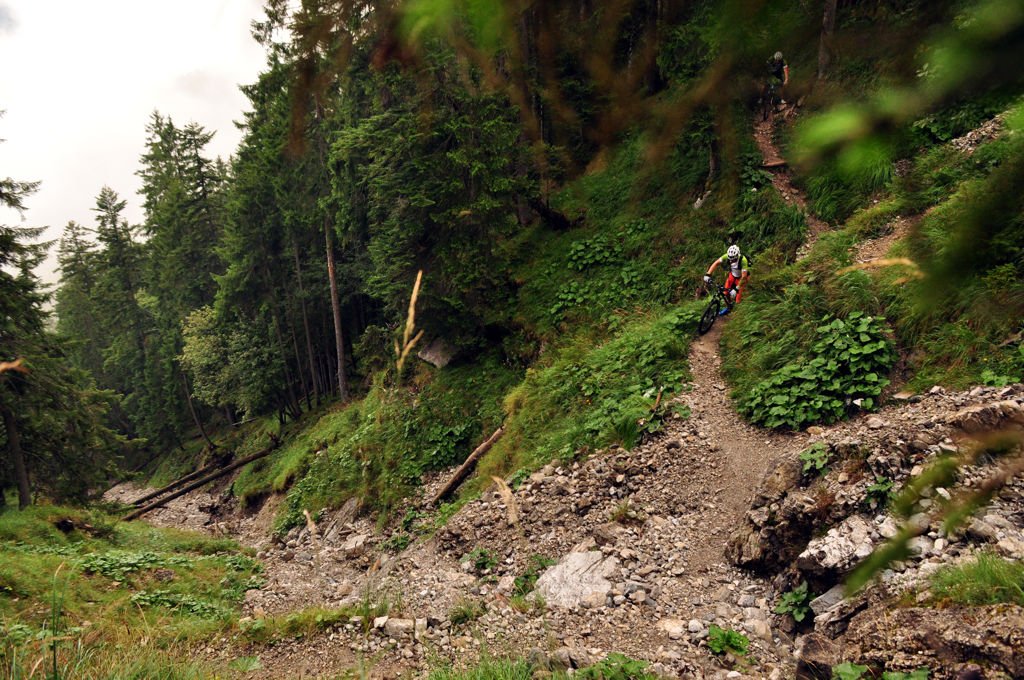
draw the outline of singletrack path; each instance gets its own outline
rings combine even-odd
[[[785,202],[800,209],[804,213],[808,228],[807,237],[798,252],[798,259],[805,256],[823,232],[827,231],[830,227],[827,223],[815,216],[808,208],[808,201],[804,193],[792,183],[792,173],[775,144],[774,137],[776,116],[772,116],[768,121],[755,121],[754,136],[758,147],[764,159],[764,166],[772,173],[772,183]],[[787,109],[783,114],[776,115],[790,116],[791,109]]]

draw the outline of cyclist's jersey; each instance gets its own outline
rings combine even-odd
[[[723,266],[727,267],[734,278],[739,279],[743,272],[747,272],[749,268],[749,263],[747,257],[741,254],[741,255],[735,263],[730,261],[727,254],[725,254],[720,258],[720,262]]]
[[[767,63],[769,76],[774,78],[781,82],[784,81],[785,71],[787,64],[785,60],[776,61],[773,59],[769,59]]]

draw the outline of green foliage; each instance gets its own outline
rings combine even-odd
[[[390,552],[398,553],[404,550],[412,543],[412,539],[409,534],[402,532],[396,532],[381,543],[381,548]]]
[[[151,570],[166,564],[156,553],[150,552],[137,553],[120,551],[111,551],[104,553],[96,553],[88,555],[81,561],[81,569],[88,574],[99,574],[115,581],[125,581],[130,574],[143,570]]]
[[[859,665],[850,662],[845,662],[832,667],[832,676],[833,680],[860,680],[869,670],[869,666]]]
[[[882,673],[881,680],[928,680],[930,673],[930,668],[923,667],[908,673],[896,671],[886,671]]]
[[[833,667],[833,680],[861,680],[870,670],[869,666],[855,664],[851,662],[844,662]],[[881,675],[881,680],[928,680],[931,671],[925,666],[914,671],[907,673],[896,671],[884,671]]]
[[[796,429],[815,422],[831,423],[841,419],[854,408],[873,409],[882,390],[889,382],[886,376],[895,358],[895,352],[880,319],[854,311],[845,319],[825,317],[816,329],[817,336],[805,360],[785,365],[740,397],[739,407],[751,420],[769,427],[790,427]]]
[[[468,669],[459,671],[449,667],[444,667],[432,670],[428,676],[429,680],[531,680],[534,669],[525,659],[513,660],[495,658],[485,653],[478,664]]]
[[[742,634],[731,629],[724,629],[716,625],[711,625],[709,629],[709,635],[707,639],[708,648],[715,654],[720,654],[731,653],[737,656],[744,656],[747,652],[749,645],[749,638]]]
[[[141,607],[160,607],[184,613],[201,618],[224,618],[231,616],[229,612],[211,603],[187,594],[178,593],[163,589],[159,589],[151,591],[141,591],[134,594],[129,598],[131,602]]]
[[[1020,378],[1011,376],[1000,375],[989,369],[984,369],[981,373],[981,379],[984,384],[990,386],[1002,387],[1013,383],[1020,382]]]
[[[652,680],[657,677],[645,669],[650,665],[646,662],[634,659],[620,653],[611,653],[601,662],[577,671],[576,677],[591,680]]]
[[[881,476],[876,476],[874,482],[866,490],[866,501],[870,507],[878,509],[886,507],[895,495],[893,490],[894,484],[893,480],[887,477]]]
[[[468,562],[476,573],[481,574],[488,573],[498,565],[497,557],[490,551],[481,547],[476,547],[461,559],[462,562]]]
[[[513,592],[516,596],[520,596],[524,597],[533,591],[541,572],[557,563],[558,561],[538,554],[533,554],[529,561],[529,565],[524,573],[516,577],[514,581]]]
[[[469,598],[460,598],[453,606],[448,613],[448,617],[452,624],[457,626],[466,624],[476,620],[482,616],[486,611],[486,606],[484,602],[480,600]]]
[[[0,554],[0,663],[17,673],[40,663],[55,677],[108,678],[150,677],[189,678],[211,677],[221,670],[189,661],[191,644],[227,630],[238,613],[244,590],[258,585],[259,563],[241,552],[236,543],[134,523],[116,522],[117,518],[97,511],[38,505],[23,512],[8,510],[0,512],[0,540],[5,541]],[[135,649],[131,656],[125,653],[137,639],[138,630],[148,630],[150,642],[161,654]],[[57,531],[53,524],[61,518],[99,531]],[[70,624],[80,621],[92,622],[85,628]]]
[[[501,364],[495,357],[482,357],[477,363],[438,370],[420,369],[418,393],[392,389],[382,384],[375,385],[362,401],[343,410],[329,412],[290,439],[282,449],[270,457],[264,469],[243,472],[235,482],[235,493],[251,496],[271,490],[282,491],[301,476],[288,492],[287,512],[278,522],[283,530],[303,522],[302,508],[315,512],[324,507],[337,507],[353,495],[363,499],[370,509],[387,513],[420,481],[423,473],[459,463],[501,422],[501,397],[520,376],[519,372]]]
[[[802,462],[802,474],[809,476],[817,476],[825,472],[830,458],[830,451],[828,446],[821,442],[817,442],[806,449],[799,454],[799,458]]]
[[[809,591],[808,584],[805,580],[797,587],[783,594],[780,598],[779,603],[774,610],[776,614],[790,614],[797,623],[802,622],[812,611],[810,607],[810,602],[815,596]]]
[[[945,566],[933,576],[930,588],[936,602],[970,606],[1009,603],[1024,607],[1024,565],[1018,562],[1005,559],[991,554],[981,553],[976,559],[956,565]]]
[[[658,429],[672,412],[668,402],[671,396],[679,391],[685,378],[686,341],[694,331],[700,306],[698,302],[687,306],[629,320],[612,339],[597,343],[590,337],[578,337],[549,358],[544,364],[528,372],[525,380],[506,397],[506,434],[481,461],[479,474],[488,478],[492,475],[504,476],[509,470],[534,467],[555,458],[571,458],[581,447],[597,447],[621,440],[623,433],[635,438],[637,430],[649,432]],[[653,409],[661,391],[659,410]]]

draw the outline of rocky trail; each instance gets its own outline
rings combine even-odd
[[[240,633],[210,640],[198,653],[224,662],[242,656],[259,657],[261,667],[247,678],[331,678],[355,668],[377,678],[419,675],[440,664],[469,665],[485,654],[527,657],[542,669],[578,669],[617,651],[649,662],[651,671],[668,678],[829,678],[835,662],[871,657],[894,669],[933,668],[933,678],[1024,677],[1013,649],[1024,643],[1021,608],[962,612],[912,606],[891,612],[893,598],[927,603],[927,577],[936,570],[987,550],[1015,559],[1024,558],[1024,485],[1018,477],[963,531],[948,534],[929,511],[959,491],[979,488],[991,474],[984,466],[968,467],[955,487],[920,500],[922,530],[909,557],[884,573],[880,583],[857,597],[845,598],[840,584],[853,565],[896,532],[897,522],[872,495],[872,484],[887,479],[896,489],[936,456],[959,452],[973,434],[1007,425],[1024,427],[1024,386],[894,396],[877,414],[802,433],[781,434],[749,426],[737,414],[720,371],[719,339],[728,326],[728,316],[691,344],[691,389],[673,398],[690,412],[668,419],[663,430],[630,451],[613,446],[576,461],[549,464],[512,488],[495,485],[436,528],[428,501],[446,478],[425,479],[420,499],[409,502],[406,526],[382,531],[352,503],[320,514],[318,522],[274,538],[270,528],[281,498],[271,498],[255,512],[238,509],[226,491],[196,491],[147,516],[149,522],[233,536],[255,549],[265,568],[266,584],[246,593],[242,626],[314,607],[343,608],[356,613],[313,636],[257,644]],[[804,580],[813,590],[814,624],[799,626],[791,617],[773,613],[780,596]],[[712,625],[743,632],[751,641],[746,655],[714,655],[707,646]],[[906,219],[857,251],[859,263],[880,257],[913,225]],[[814,443],[828,453],[829,465],[820,478],[806,476],[798,454]],[[806,201],[783,165],[775,167],[772,182],[786,200],[806,210]],[[779,160],[771,122],[758,126],[756,138],[766,161]],[[828,226],[808,213],[808,248]],[[991,675],[960,675],[979,661],[1003,670]],[[126,484],[107,495],[122,502],[142,492]],[[906,630],[887,624],[899,618]]]

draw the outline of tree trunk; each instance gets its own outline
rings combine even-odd
[[[186,375],[183,371],[178,371],[181,377],[181,381],[186,397],[188,408],[193,420],[211,451],[215,449],[216,445],[212,441],[208,435],[202,422],[198,415],[194,405]]]
[[[0,407],[7,435],[9,455],[14,467],[19,497],[19,508],[23,509],[31,504],[31,495],[27,470],[24,455],[20,445],[20,438],[14,413],[6,406]]]
[[[436,505],[456,489],[469,474],[475,466],[478,460],[501,438],[504,433],[504,429],[501,425],[490,437],[478,446],[455,472],[449,481],[432,499],[431,504]]]
[[[833,46],[832,41],[836,19],[837,7],[837,0],[825,0],[824,5],[821,36],[819,45],[818,68],[817,78],[820,80],[825,79],[831,62]]]
[[[329,221],[325,219],[324,223],[327,263],[330,287],[337,360],[337,380],[340,400],[344,402],[347,398],[347,383],[345,373],[345,356],[339,295],[336,276],[336,271],[332,235],[332,228]]]
[[[315,405],[320,406],[319,382],[315,362],[313,346],[307,309],[306,305],[299,252],[297,242],[293,241],[293,250],[295,263],[297,284],[303,325],[305,335],[306,349]]]

